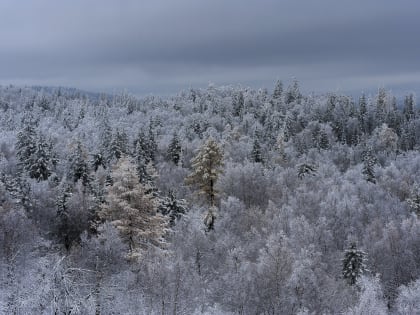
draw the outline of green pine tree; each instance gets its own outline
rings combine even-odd
[[[319,148],[325,150],[329,149],[329,145],[330,147],[328,136],[325,130],[323,129],[321,129],[319,135]]]
[[[412,189],[410,196],[406,201],[408,204],[411,210],[419,216],[420,216],[420,188],[416,183]]]
[[[234,95],[232,101],[233,115],[236,116],[240,116],[243,114],[244,108],[244,96],[242,91],[240,91],[240,92]]]
[[[363,165],[362,174],[364,174],[367,181],[372,183],[375,184],[376,182],[375,170],[374,169],[376,163],[376,159],[372,153],[371,149],[369,149],[364,153],[363,160]]]
[[[287,88],[285,95],[285,103],[288,104],[295,102],[299,103],[302,97],[302,95],[299,88],[299,84],[297,80],[293,80],[292,84]]]
[[[49,146],[42,134],[37,140],[35,148],[35,152],[29,157],[26,167],[30,177],[35,179],[38,181],[47,180],[51,174],[51,170],[52,162],[51,158],[49,154]]]
[[[343,278],[347,280],[350,285],[355,285],[360,277],[367,271],[365,263],[366,263],[366,253],[358,249],[357,248],[355,243],[352,243],[349,248],[345,250],[344,257],[342,260],[342,272]]]
[[[263,161],[262,152],[261,152],[262,150],[259,142],[258,139],[255,139],[253,143],[253,146],[251,154],[252,160],[256,163],[262,163]]]
[[[175,132],[171,141],[168,148],[167,154],[170,160],[176,165],[178,165],[179,162],[181,157],[181,146],[180,141],[176,132]]]
[[[182,215],[186,214],[186,204],[185,200],[176,198],[174,191],[170,190],[167,197],[163,198],[160,203],[159,208],[159,212],[163,214],[164,215],[169,217],[169,223],[172,228],[175,225],[176,221],[180,219]]]
[[[111,148],[112,156],[118,159],[123,155],[127,154],[128,152],[128,137],[125,131],[116,130],[111,143]]]
[[[79,180],[81,180],[84,187],[88,186],[91,180],[89,172],[89,168],[87,160],[87,155],[83,146],[80,141],[77,141],[74,148],[73,153],[70,157],[70,163],[69,176],[75,184]]]
[[[404,101],[404,105],[403,112],[405,117],[407,121],[413,119],[415,115],[414,109],[415,105],[414,96],[415,95],[411,94],[407,96],[406,96]]]
[[[277,81],[274,88],[273,94],[272,96],[273,100],[280,100],[283,94],[283,85],[282,81],[278,80]]]
[[[297,166],[298,170],[298,175],[299,179],[303,179],[304,177],[308,175],[315,176],[317,169],[314,165],[306,163],[302,163]]]
[[[16,151],[16,155],[19,161],[19,166],[21,170],[28,171],[31,165],[31,159],[33,155],[37,149],[36,144],[36,134],[35,130],[32,125],[32,122],[28,122],[21,131],[17,134]]]

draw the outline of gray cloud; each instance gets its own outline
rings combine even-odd
[[[360,89],[372,89],[382,86],[412,89],[418,84],[420,43],[416,39],[420,24],[417,14],[420,8],[418,1],[410,0],[402,2],[377,0],[367,1],[342,1],[330,0],[310,1],[202,0],[153,0],[137,1],[85,0],[63,1],[46,0],[23,2],[4,0],[0,5],[0,83],[64,85],[99,91],[108,91],[125,88],[137,94],[156,93],[160,94],[175,93],[178,89],[190,86],[205,86],[210,80],[216,84],[239,83],[255,86],[270,85],[278,78],[287,80],[293,76],[298,78],[306,89],[318,92],[339,89],[344,92]]]

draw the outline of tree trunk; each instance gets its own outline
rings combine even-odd
[[[95,271],[96,275],[96,282],[94,294],[95,298],[95,315],[100,315],[101,311],[101,304],[100,295],[101,289],[102,273],[99,269],[99,258],[97,255],[96,257]]]
[[[173,314],[174,315],[178,314],[177,313],[178,299],[179,294],[180,278],[180,268],[178,264],[177,268],[176,281],[175,288],[174,299]]]

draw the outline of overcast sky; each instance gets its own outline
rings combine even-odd
[[[217,85],[236,84],[258,88],[263,86],[271,88],[277,78],[287,83],[295,76],[306,91],[322,92],[329,91],[352,92],[374,90],[381,86],[400,91],[420,91],[420,0],[414,0],[305,0],[66,0],[30,0],[26,1],[0,0],[0,84],[67,86],[86,90],[111,92],[125,89],[137,95],[158,94],[172,94],[189,87],[205,87],[211,82]]]

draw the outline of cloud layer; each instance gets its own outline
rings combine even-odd
[[[152,93],[159,94],[175,93],[178,89],[193,86],[206,86],[210,81],[217,84],[236,83],[255,86],[270,85],[278,78],[286,81],[297,76],[306,90],[320,92],[331,90],[352,91],[386,86],[392,88],[416,89],[420,84],[420,43],[418,39],[420,3],[416,0],[402,2],[383,0],[362,1],[358,0],[348,1],[324,0],[315,1],[243,0],[153,0],[134,1],[86,0],[56,1],[52,0],[24,1],[5,0],[0,3],[0,84],[64,85],[97,91],[111,91],[125,88],[139,95]]]

